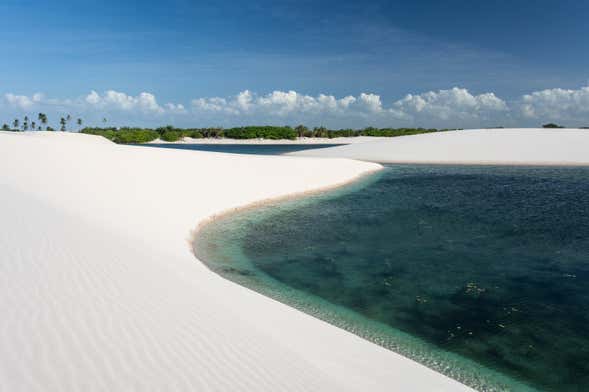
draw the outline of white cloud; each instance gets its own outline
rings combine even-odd
[[[63,111],[74,110],[80,112],[96,111],[97,109],[104,112],[114,111],[135,112],[146,114],[182,113],[187,112],[183,104],[175,103],[168,103],[162,106],[157,101],[155,95],[147,92],[142,92],[135,96],[113,90],[108,90],[102,95],[93,90],[90,93],[83,97],[72,99],[62,99],[48,98],[41,93],[36,93],[31,96],[19,95],[8,93],[4,95],[4,102],[10,106],[17,108],[23,111],[37,109],[42,110],[52,109]]]
[[[186,113],[186,109],[185,109],[184,105],[180,104],[168,103],[164,105],[164,107],[167,113],[168,112],[172,113],[181,114]]]
[[[100,103],[101,99],[100,95],[95,91],[93,90],[92,89],[91,93],[86,96],[85,101],[90,104],[93,105],[97,105]]]
[[[107,117],[111,125],[145,125],[156,126],[167,121],[180,126],[196,126],[258,124],[292,124],[324,125],[336,128],[341,127],[388,126],[467,127],[503,125],[538,125],[545,121],[563,122],[568,125],[589,124],[589,86],[575,90],[551,89],[533,92],[508,103],[491,92],[476,95],[463,88],[455,88],[407,95],[403,98],[387,102],[379,95],[367,92],[340,97],[326,94],[308,95],[293,90],[285,91],[276,90],[266,94],[258,95],[247,89],[231,97],[203,97],[193,99],[187,108],[181,103],[159,104],[154,94],[145,92],[134,95],[112,90],[101,93],[93,90],[81,97],[64,99],[49,98],[39,92],[30,96],[7,93],[0,100],[0,114],[13,117],[15,111],[31,115],[38,111],[50,114],[51,118],[58,118],[68,113],[75,117],[83,117],[87,124],[101,124],[102,117]]]
[[[236,98],[236,105],[238,109],[244,111],[248,111],[252,104],[253,97],[251,92],[249,90],[245,90],[245,91],[239,93]]]
[[[383,123],[401,122],[405,125],[429,123],[450,123],[454,125],[466,120],[475,123],[491,119],[496,115],[504,116],[508,108],[506,102],[491,93],[472,95],[467,89],[454,88],[448,90],[432,91],[415,95],[410,94],[386,107],[379,95],[372,93],[361,93],[358,97],[348,96],[339,99],[332,95],[320,94],[316,96],[305,95],[292,90],[288,91],[277,90],[265,95],[257,96],[247,90],[227,99],[218,97],[212,98],[199,98],[192,101],[193,110],[200,114],[223,114],[244,117],[251,119],[263,118],[275,121],[288,120],[303,122],[307,119],[318,120],[352,120],[367,123]]]
[[[393,109],[399,113],[415,120],[422,118],[445,121],[458,120],[481,120],[488,119],[499,113],[503,114],[508,108],[506,102],[496,96],[492,93],[488,93],[477,95],[473,95],[466,89],[454,87],[448,90],[440,90],[436,92],[432,91],[416,95],[409,94],[402,99],[397,101],[393,105]]]
[[[359,102],[363,105],[371,112],[377,113],[382,111],[382,103],[379,95],[363,93],[361,93],[359,98]]]
[[[112,90],[107,90],[102,96],[95,91],[91,91],[91,93],[86,96],[85,101],[88,104],[103,109],[114,109],[126,111],[138,110],[145,113],[164,113],[165,109],[158,104],[155,96],[151,93],[143,92],[136,96],[130,96],[125,93]]]
[[[214,97],[212,98],[200,98],[192,100],[192,105],[197,111],[208,112],[219,112],[229,114],[238,114],[239,112],[235,109],[230,106],[224,98]]]
[[[332,95],[320,94],[316,96],[305,95],[292,90],[288,91],[282,91],[276,90],[266,95],[256,96],[248,90],[227,99],[218,97],[210,98],[200,98],[192,100],[192,106],[198,113],[214,112],[235,115],[265,115],[275,117],[284,117],[302,115],[343,115],[355,112],[378,112],[382,110],[379,96],[372,94],[363,94],[358,98],[347,96],[339,99]]]
[[[533,92],[522,97],[519,108],[523,117],[533,119],[581,122],[585,121],[589,123],[589,86],[574,90],[556,88]]]
[[[41,94],[35,94],[31,99],[27,96],[20,95],[16,95],[11,93],[8,93],[4,95],[6,101],[9,105],[17,108],[22,110],[26,110],[30,108],[35,104],[36,100],[35,98],[39,99]]]
[[[32,101],[35,103],[41,102],[43,100],[44,96],[42,93],[34,93],[32,97]]]

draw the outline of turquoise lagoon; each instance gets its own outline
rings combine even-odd
[[[272,203],[226,216],[205,226],[195,241],[195,253],[214,271],[231,280],[304,311],[415,360],[482,391],[506,390],[589,391],[589,168],[388,165],[383,171],[343,188],[303,198]]]

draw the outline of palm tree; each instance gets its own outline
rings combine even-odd
[[[326,128],[323,126],[319,127],[315,127],[313,130],[313,137],[317,137],[321,138],[323,137],[327,137],[328,133],[327,132],[327,128]]]
[[[82,119],[80,118],[78,118],[76,122],[77,122],[78,127],[81,129],[82,123]]]
[[[103,123],[106,123],[107,121],[106,117],[105,119],[104,117],[102,120]]]
[[[48,121],[46,114],[42,113],[38,113],[38,120],[44,125],[46,125]]]
[[[63,132],[67,131],[66,130],[66,119],[63,117],[60,118],[60,122],[61,128],[59,129]]]
[[[31,124],[31,130],[34,130],[32,131],[36,130],[36,125],[35,121],[32,121]]]
[[[16,130],[18,130],[20,122],[18,119],[14,119],[13,124],[13,128]]]
[[[9,131],[10,129],[9,125],[5,123],[2,126],[2,130],[5,131]]]
[[[304,137],[306,132],[308,132],[308,129],[303,125],[297,125],[299,126],[295,127],[295,131],[297,132],[298,137]]]
[[[29,122],[28,116],[26,116],[24,117],[23,126],[23,131],[27,131],[29,126],[28,120]]]

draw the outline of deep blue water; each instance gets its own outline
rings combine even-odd
[[[287,153],[311,149],[324,148],[337,146],[341,144],[254,144],[250,145],[238,144],[141,144],[140,146],[191,150],[242,154],[271,155],[279,155]]]
[[[278,299],[414,359],[481,390],[506,390],[589,391],[589,168],[407,166],[395,165],[348,188],[302,199],[276,203],[230,215],[204,227],[195,243],[195,252],[210,268],[231,280]]]

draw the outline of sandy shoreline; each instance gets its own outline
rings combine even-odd
[[[384,139],[371,142],[334,147],[326,149],[299,151],[286,154],[294,156],[345,158],[386,163],[437,164],[492,165],[576,166],[589,164],[589,130],[571,129],[482,129],[473,130],[450,131]]]
[[[331,191],[343,187],[347,186],[366,177],[374,174],[381,170],[383,166],[370,169],[347,180],[337,183],[318,188],[300,192],[297,192],[281,196],[256,201],[242,206],[234,207],[215,213],[198,222],[197,226],[190,233],[189,241],[192,251],[195,238],[197,237],[200,230],[205,226],[217,220],[226,218],[234,214],[258,208],[266,205],[271,204],[304,198],[308,196],[316,195],[322,193]]]
[[[0,304],[4,320],[0,341],[0,391],[126,390],[307,391],[470,390],[462,385],[423,366],[287,306],[220,278],[195,260],[187,244],[192,229],[216,214],[267,200],[337,186],[379,168],[376,164],[340,159],[245,156],[218,153],[118,146],[98,137],[63,133],[36,133],[14,134],[0,132],[0,205],[2,215]]]

